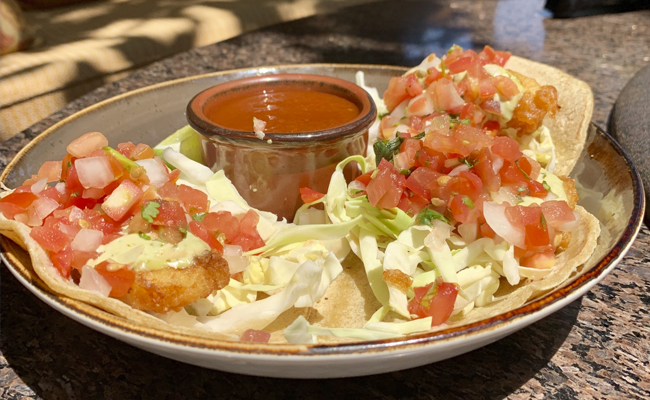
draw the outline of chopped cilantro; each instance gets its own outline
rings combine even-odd
[[[431,226],[433,220],[438,220],[446,222],[448,224],[450,224],[450,220],[440,213],[430,209],[426,208],[419,212],[416,218],[416,223],[423,225]]]
[[[425,132],[422,132],[412,137],[414,139],[421,139],[425,137]]]
[[[545,218],[543,212],[541,215],[541,222],[540,220],[543,230],[547,231],[547,222]]]
[[[400,174],[407,176],[409,176],[411,174],[411,170],[407,169],[402,169],[401,171],[400,169]]]
[[[519,187],[516,189],[520,192],[524,192],[527,191],[527,188],[522,186],[523,187]]]
[[[377,166],[379,164],[382,158],[387,160],[389,162],[393,160],[394,155],[398,153],[400,147],[404,140],[404,138],[398,136],[394,139],[390,140],[384,140],[378,141],[373,144],[373,149],[375,153]]]
[[[477,159],[473,160],[471,160],[469,156],[465,158],[460,158],[459,156],[458,160],[462,163],[466,164],[470,169],[474,167],[478,162],[478,160]]]
[[[463,196],[462,199],[463,203],[470,209],[474,209],[475,206],[472,200],[467,196]]]
[[[145,240],[151,240],[151,237],[148,235],[142,232],[140,232],[138,233],[139,237],[140,237]]]
[[[151,201],[142,206],[141,210],[141,214],[144,220],[150,223],[152,223],[154,218],[159,214],[159,210],[158,209],[160,206],[159,202]]]
[[[446,73],[445,69],[446,69],[445,65],[444,60],[441,60],[440,66],[441,72],[443,77],[446,77]]]
[[[464,125],[470,125],[471,121],[470,119],[462,119],[458,121],[460,122],[460,123]]]
[[[547,182],[545,181],[543,181],[542,184],[545,190],[550,191],[551,191],[551,189]]]
[[[519,160],[516,160],[515,163],[517,166],[517,167],[521,172],[527,180],[531,180],[530,179],[529,175],[525,172],[523,170],[519,165]]]
[[[199,222],[202,222],[204,218],[207,214],[207,212],[202,212],[204,213],[196,213],[192,215],[192,219]]]

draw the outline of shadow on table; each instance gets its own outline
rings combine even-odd
[[[1,398],[14,398],[37,395],[45,399],[137,398],[262,398],[266,400],[284,398],[310,399],[331,398],[398,398],[402,399],[429,398],[504,398],[535,377],[543,386],[547,379],[555,380],[560,375],[550,360],[565,340],[576,320],[581,304],[580,299],[545,319],[494,344],[455,358],[423,367],[375,376],[327,380],[297,380],[251,377],[209,370],[166,359],[140,350],[98,333],[75,322],[48,307],[20,285],[6,268],[1,268],[1,317],[0,346],[7,365],[0,359],[0,381],[5,389],[0,389]]]

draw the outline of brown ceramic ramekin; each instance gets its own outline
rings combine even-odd
[[[279,74],[248,78],[229,82],[208,88],[193,98],[187,106],[187,117],[189,124],[200,134],[204,163],[214,171],[222,169],[249,205],[258,209],[272,212],[291,221],[301,203],[299,188],[307,187],[323,193],[327,191],[330,178],[338,162],[351,155],[365,155],[368,137],[367,132],[376,118],[376,107],[368,93],[357,85],[341,79],[325,76],[302,74]],[[266,133],[264,139],[259,139],[253,131],[244,131],[232,130],[219,125],[206,117],[206,109],[212,109],[247,91],[254,92],[262,89],[282,89],[315,90],[336,95],[354,103],[361,110],[358,116],[345,124],[328,129],[295,133]],[[358,170],[350,164],[344,172],[348,180],[354,179]]]

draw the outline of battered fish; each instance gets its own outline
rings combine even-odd
[[[194,262],[192,266],[184,269],[166,268],[157,270],[136,272],[135,280],[126,297],[127,302],[134,308],[144,311],[152,311],[158,313],[166,313],[170,311],[178,311],[182,308],[201,298],[205,298],[213,292],[224,287],[229,283],[230,273],[227,261],[223,259],[221,255],[213,250],[194,257]]]

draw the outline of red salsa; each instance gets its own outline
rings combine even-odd
[[[324,130],[342,125],[352,120],[359,115],[360,110],[354,103],[342,97],[329,93],[310,90],[284,89],[264,90],[251,94],[250,92],[234,98],[215,107],[205,110],[206,116],[212,121],[226,128],[242,131],[253,131],[253,117],[266,122],[264,133],[294,133]]]

